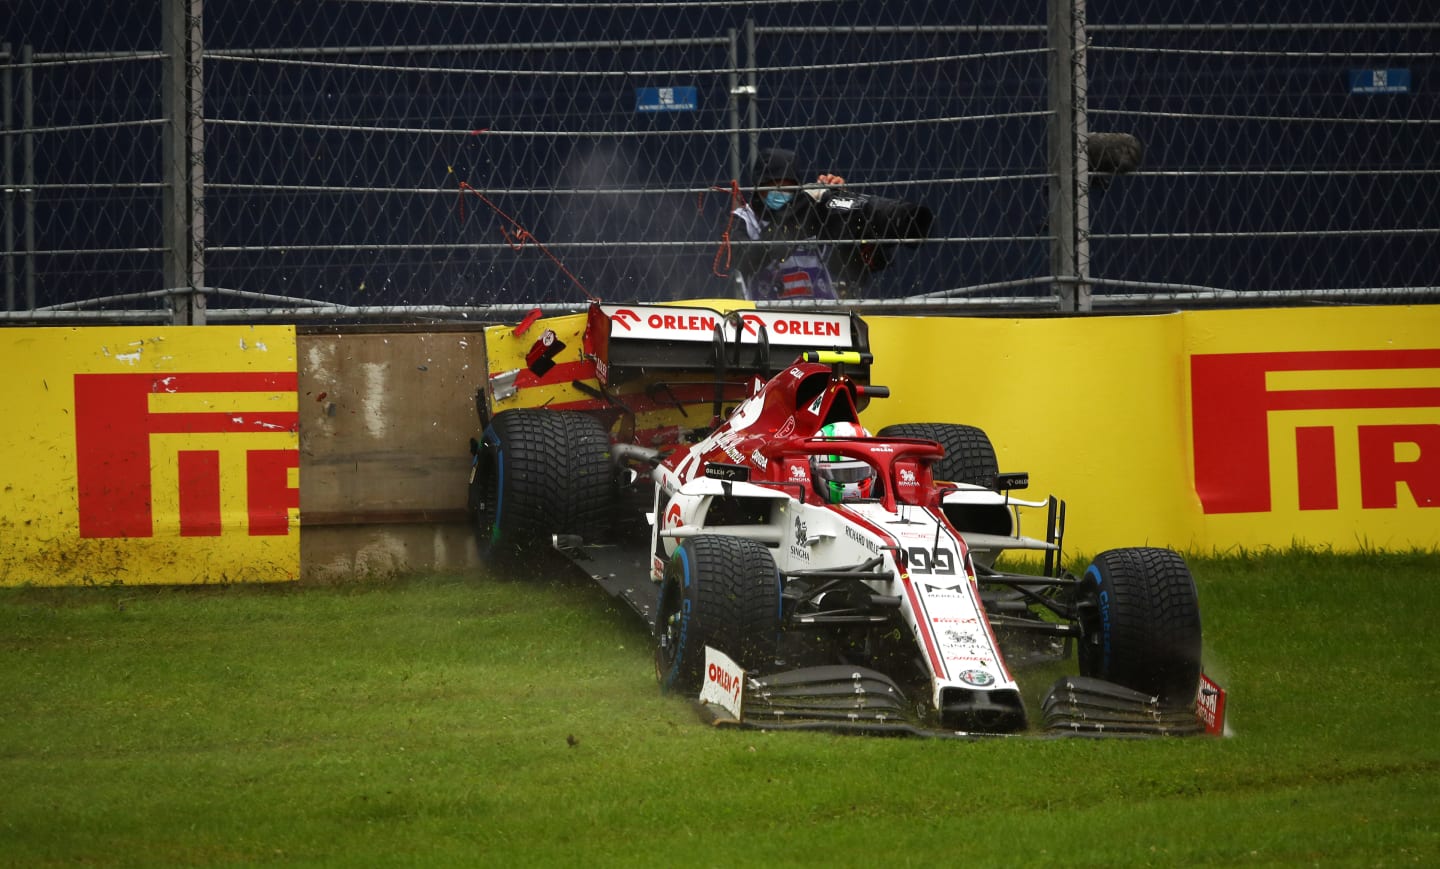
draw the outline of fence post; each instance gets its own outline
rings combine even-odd
[[[746,83],[748,90],[747,121],[750,149],[746,166],[753,165],[759,149],[759,101],[757,61],[757,44],[754,19],[747,17],[744,26],[748,64],[746,75]]]
[[[202,0],[162,0],[162,42],[166,55],[163,90],[167,121],[164,138],[163,171],[166,180],[163,209],[165,242],[164,281],[168,289],[189,291],[171,296],[172,322],[178,325],[203,325],[205,321],[204,270],[204,168]]]
[[[1062,312],[1091,311],[1091,288],[1089,282],[1089,164],[1086,143],[1088,128],[1086,109],[1086,0],[1048,0],[1048,36],[1050,49],[1048,150],[1049,162],[1049,227],[1051,234],[1051,272]]]
[[[26,44],[21,47],[22,71],[21,75],[22,103],[21,125],[23,130],[21,146],[23,215],[24,284],[26,299],[26,309],[33,310],[37,307],[35,242],[36,194],[35,159],[36,148],[34,113],[34,59],[33,46]]]
[[[741,178],[742,157],[740,131],[741,102],[745,93],[740,87],[739,78],[739,62],[738,33],[733,27],[727,30],[728,42],[728,57],[730,68],[727,79],[729,98],[729,114],[732,131],[730,135],[730,178],[737,181]]]
[[[0,44],[0,58],[5,63],[0,75],[0,120],[3,125],[0,129],[0,146],[3,150],[3,175],[0,179],[0,187],[3,187],[4,259],[5,311],[14,311],[16,287],[14,203],[17,193],[14,172],[14,137],[11,133],[13,124],[13,57],[11,43]]]

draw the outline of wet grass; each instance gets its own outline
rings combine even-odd
[[[657,865],[1433,865],[1440,861],[1440,751],[1435,683],[1440,656],[1429,630],[1440,609],[1440,555],[1281,553],[1191,560],[1201,591],[1209,669],[1230,691],[1234,738],[1132,742],[1018,739],[959,742],[720,731],[699,724],[686,702],[656,693],[645,631],[593,587],[566,581],[519,582],[457,576],[327,588],[9,589],[0,598],[0,866],[482,865]]]

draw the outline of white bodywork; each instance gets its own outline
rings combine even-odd
[[[887,578],[865,581],[879,594],[900,598],[901,615],[916,639],[933,680],[933,700],[938,707],[943,690],[954,687],[968,691],[1017,691],[1017,685],[1006,667],[979,596],[968,546],[942,518],[923,508],[901,505],[893,514],[875,501],[822,506],[807,504],[774,487],[697,477],[682,482],[662,467],[656,470],[656,512],[649,517],[655,532],[651,576],[658,583],[663,577],[666,561],[684,537],[713,534],[753,539],[767,546],[782,574],[851,568],[878,557],[882,560],[875,572]],[[706,525],[710,509],[716,498],[745,499],[766,521],[747,524]],[[1005,496],[986,490],[951,495],[979,499]]]

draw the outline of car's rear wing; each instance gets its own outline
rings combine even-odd
[[[697,371],[714,369],[718,358],[726,362],[726,370],[765,375],[790,363],[805,350],[868,350],[868,332],[862,320],[852,314],[752,309],[734,307],[723,309],[686,305],[605,305],[600,307],[609,320],[609,362],[616,369],[638,366]]]
[[[735,299],[682,304],[593,305],[586,311],[489,328],[485,331],[487,380],[476,398],[482,422],[504,409],[527,407],[590,411],[620,410],[633,416],[664,414],[689,405],[742,398],[740,390],[752,376],[769,377],[794,361],[803,352],[818,350],[854,350],[869,358],[868,328],[854,313],[761,309]],[[846,366],[846,373],[857,382],[868,383],[868,362]],[[654,428],[652,419],[640,428]]]

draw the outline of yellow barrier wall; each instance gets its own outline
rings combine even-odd
[[[12,417],[0,432],[6,471],[0,493],[0,585],[291,581],[299,576],[297,409],[295,335],[291,327],[87,327],[0,330],[0,393]]]
[[[961,422],[981,426],[991,435],[1003,471],[1031,471],[1031,495],[1054,493],[1070,502],[1067,550],[1091,553],[1114,546],[1151,544],[1203,551],[1304,544],[1338,549],[1436,547],[1440,537],[1440,306],[1191,312],[1157,316],[1037,320],[885,317],[870,319],[875,382],[891,386],[895,397],[873,403],[864,420],[872,430],[894,422]]]
[[[1440,306],[1197,312],[1151,316],[1048,320],[870,317],[875,382],[892,387],[895,397],[874,402],[863,417],[872,431],[892,422],[965,422],[988,430],[1004,471],[1030,471],[1032,496],[1054,493],[1071,504],[1066,550],[1087,554],[1114,546],[1150,544],[1202,551],[1304,544],[1340,549],[1436,547],[1440,541]],[[273,581],[347,569],[335,553],[359,552],[382,521],[450,531],[457,545],[387,548],[386,570],[463,569],[474,559],[463,517],[466,437],[479,433],[471,402],[487,371],[476,335],[395,343],[393,335],[355,339],[367,348],[336,370],[319,337],[297,378],[295,333],[290,327],[42,328],[0,330],[0,395],[13,416],[0,431],[5,470],[0,494],[0,585]],[[308,505],[321,521],[308,567],[300,563],[298,426],[309,429],[305,465],[321,469]],[[357,376],[383,364],[410,376],[403,381]],[[388,432],[383,443],[358,436],[359,428]],[[299,413],[298,381],[314,394]],[[412,476],[424,482],[396,494]],[[1038,514],[1026,533],[1042,532]]]

